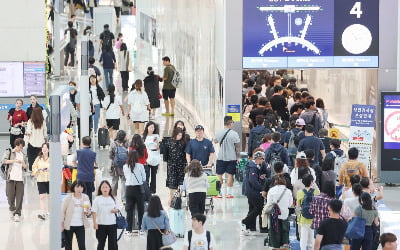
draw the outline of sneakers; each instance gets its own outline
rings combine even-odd
[[[127,231],[123,234],[126,236],[132,236],[133,235],[132,231]]]
[[[170,116],[170,113],[162,113],[162,116]]]
[[[169,116],[174,116],[174,113],[169,113]]]
[[[44,220],[42,221],[46,220],[47,216],[44,214],[38,214],[38,216],[37,217],[42,220]]]
[[[251,234],[250,230],[246,230],[248,229],[244,230],[242,229],[240,233],[241,236],[249,236]]]
[[[21,220],[21,216],[16,214],[14,216],[14,221],[16,222],[20,222]]]
[[[225,198],[231,199],[235,197],[232,195],[225,195]]]
[[[15,210],[11,211],[10,212],[10,218],[13,219],[14,217]]]
[[[217,195],[212,198],[219,198],[217,199],[222,198],[224,197],[221,195]]]

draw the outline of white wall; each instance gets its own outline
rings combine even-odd
[[[2,38],[0,44],[0,61],[45,61],[46,52],[45,41],[45,29],[46,23],[45,8],[45,4],[43,0],[20,0],[16,1],[1,1],[2,13],[0,16],[0,33]]]

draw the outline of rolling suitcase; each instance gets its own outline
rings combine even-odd
[[[172,231],[175,233],[177,237],[182,238],[184,237],[185,231],[185,213],[183,209],[176,209],[170,208],[169,211],[169,219]]]
[[[100,146],[104,146],[102,147],[109,145],[110,145],[110,141],[108,129],[106,128],[99,128],[98,131],[98,145]]]
[[[207,191],[207,196],[215,196],[219,195],[221,187],[221,185],[218,177],[214,175],[215,176],[207,176],[209,185],[209,189]]]

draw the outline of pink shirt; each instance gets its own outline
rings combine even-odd
[[[264,149],[265,152],[270,146],[272,144],[267,142],[262,144],[261,143],[260,148]]]

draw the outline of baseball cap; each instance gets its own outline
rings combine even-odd
[[[203,130],[204,132],[204,127],[202,125],[198,125],[195,127],[195,131],[198,130]]]
[[[254,159],[260,158],[264,158],[265,160],[265,153],[260,151],[258,151],[254,153],[253,156]]]
[[[298,153],[297,152],[296,159],[307,159],[306,154],[302,151]]]
[[[298,119],[297,119],[295,124],[298,125],[300,125],[305,126],[306,124],[304,120],[305,119],[300,118]]]

